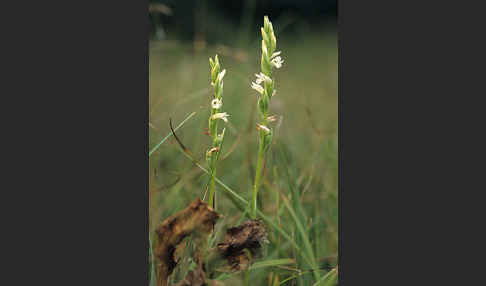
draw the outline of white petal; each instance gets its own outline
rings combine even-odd
[[[220,72],[217,77],[217,80],[221,82],[222,81],[224,76],[226,72],[226,71],[224,68],[223,71]]]
[[[264,90],[264,88],[258,84],[253,82],[252,83],[251,87],[257,91],[261,94],[263,94]]]
[[[279,56],[275,57],[275,58],[271,60],[271,64],[278,69],[279,68],[281,67],[284,61],[282,60],[280,56]]]
[[[229,115],[225,112],[221,113],[217,113],[212,116],[211,119],[215,120],[216,119],[221,119],[226,122],[227,122],[227,118]]]
[[[213,99],[211,103],[212,108],[215,109],[219,109],[222,105],[222,100],[217,99]]]
[[[272,59],[277,56],[281,54],[281,51],[276,51],[278,52],[274,52],[271,57],[271,59]]]
[[[264,81],[267,83],[271,83],[272,81],[272,79],[264,74],[265,73],[258,73],[260,74],[255,74],[257,78],[256,83],[259,84]]]
[[[257,124],[257,128],[258,130],[262,130],[266,133],[268,134],[270,131],[270,130],[267,126],[259,124]]]
[[[257,83],[255,84],[260,84],[263,80],[261,76],[259,75],[261,74],[255,74],[256,78],[257,78],[255,82]]]

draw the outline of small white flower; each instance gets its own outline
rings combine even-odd
[[[272,79],[264,74],[262,73],[258,73],[260,74],[255,74],[256,78],[257,76],[256,83],[259,84],[262,82],[272,83]]]
[[[258,84],[254,82],[252,82],[251,87],[257,91],[261,94],[263,94],[264,90],[264,88]]]
[[[266,133],[268,133],[266,134],[270,133],[270,129],[266,126],[265,125],[257,124],[257,130],[262,130]]]
[[[211,118],[212,120],[221,119],[225,122],[229,121],[228,120],[227,118],[229,115],[225,112],[221,113],[217,113],[211,116]]]
[[[223,71],[220,72],[217,77],[217,81],[221,82],[222,81],[224,76],[226,72],[226,71],[224,68]]]
[[[218,151],[219,149],[219,147],[214,147],[212,148],[208,151],[210,154],[211,154]]]
[[[271,60],[271,64],[278,69],[281,67],[284,61],[282,60],[280,56],[276,56],[275,58]]]
[[[268,122],[273,122],[277,121],[278,116],[277,115],[273,115],[268,117],[267,118]]]
[[[215,100],[214,98],[211,102],[211,105],[213,109],[219,109],[222,105],[222,100],[220,99],[215,98]]]
[[[274,52],[271,57],[271,59],[272,59],[281,54],[281,51],[276,51],[278,52]]]

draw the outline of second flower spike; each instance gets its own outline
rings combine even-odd
[[[217,161],[222,148],[222,144],[224,139],[225,129],[218,135],[218,121],[222,120],[226,123],[228,120],[229,114],[226,112],[221,112],[223,104],[222,95],[223,97],[223,89],[224,85],[223,80],[226,73],[225,69],[221,70],[221,64],[217,55],[213,58],[215,59],[209,58],[210,68],[210,82],[214,89],[214,95],[210,103],[209,129],[209,134],[213,140],[209,150],[206,153],[206,161],[209,171],[210,169],[209,194],[209,205],[216,209],[215,190],[215,178]]]

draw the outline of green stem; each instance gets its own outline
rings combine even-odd
[[[215,159],[212,162],[211,167],[210,165],[211,175],[209,189],[209,200],[208,204],[212,207],[215,206],[214,203],[215,185],[216,165],[216,163],[217,159],[215,155]],[[217,119],[214,123],[214,129],[210,131],[213,141],[212,145],[215,147],[217,146],[216,141],[217,134],[218,128],[218,121]],[[211,116],[218,112],[214,109],[212,109],[211,114]],[[219,154],[219,151],[215,151],[218,152]]]
[[[249,271],[247,268],[244,272],[244,284],[245,286],[249,286]]]
[[[260,136],[258,154],[257,165],[256,169],[254,186],[252,195],[251,206],[251,210],[250,215],[252,219],[256,219],[257,211],[257,198],[260,181],[260,179],[262,171],[264,159],[265,153],[264,155],[263,144],[263,139],[261,134]]]
[[[213,207],[213,206],[215,207],[214,203],[215,185],[216,167],[217,166],[213,166],[212,169],[210,182],[209,189],[209,206]]]

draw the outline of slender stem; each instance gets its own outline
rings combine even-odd
[[[251,218],[254,219],[256,218],[257,204],[257,197],[262,166],[263,166],[263,156],[264,158],[263,149],[263,140],[260,140],[259,147],[257,163],[254,186],[252,195],[251,208]]]
[[[244,284],[245,286],[249,286],[249,271],[247,268],[244,272]]]
[[[215,201],[214,203],[215,185],[215,178],[214,180],[216,173],[216,164],[217,158],[215,158],[212,162],[210,168],[211,174],[209,188],[209,203],[208,201],[209,206],[214,207]],[[217,134],[218,128],[218,121],[217,119],[214,123],[214,129],[209,131],[211,134],[213,141],[212,145],[215,147],[217,146],[216,141]],[[214,108],[211,111],[211,116],[215,114],[217,112]],[[220,151],[215,151],[218,152]]]
[[[258,154],[256,171],[255,176],[254,188],[253,188],[251,204],[251,210],[250,215],[252,219],[256,219],[257,211],[257,199],[258,191],[260,184],[260,179],[261,177],[264,160],[265,155],[264,148],[263,136],[260,132]],[[263,125],[265,125],[267,120],[266,119],[266,115],[265,115],[262,121]]]
[[[215,182],[216,170],[216,166],[212,166],[211,179],[210,178],[209,193],[209,203],[208,201],[209,206],[214,207],[215,207],[214,197],[215,193]],[[213,163],[214,165],[216,164],[214,163]]]

